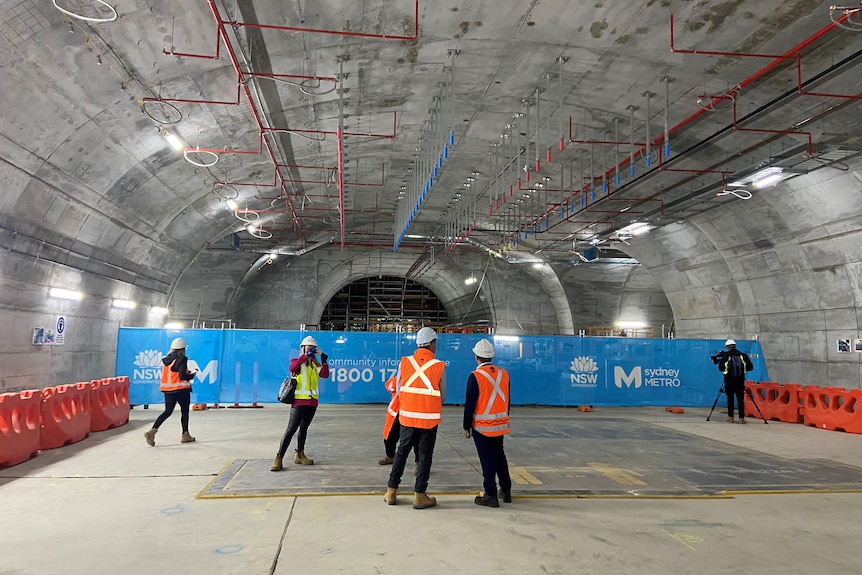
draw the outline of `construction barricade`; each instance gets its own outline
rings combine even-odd
[[[86,382],[60,385],[43,389],[41,395],[42,402],[41,409],[41,427],[39,443],[39,448],[43,450],[56,448],[78,442],[87,437],[90,432],[90,407],[89,386]]]
[[[91,414],[90,431],[103,431],[125,425],[129,420],[130,405],[129,394],[130,381],[128,376],[91,381],[89,385],[90,391]]]
[[[848,391],[842,388],[828,387],[805,386],[801,392],[803,397],[805,424],[822,429],[842,431],[853,433],[862,433],[862,410],[860,410],[860,400],[862,400],[862,390],[856,389]]]
[[[776,382],[762,382],[746,381],[745,385],[752,395],[746,394],[744,400],[745,413],[746,417],[762,417],[767,420],[797,423],[801,421],[799,410],[799,384],[789,384],[783,385]],[[756,406],[751,403],[753,397],[756,402]]]
[[[39,390],[26,390],[18,393],[0,394],[0,467],[7,467],[19,464],[37,455],[39,450],[41,397]]]

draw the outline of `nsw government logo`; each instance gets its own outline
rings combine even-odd
[[[163,354],[157,350],[145,350],[138,353],[133,363],[136,367],[133,372],[133,379],[138,382],[145,383],[159,382],[161,379]]]
[[[571,363],[570,370],[575,373],[570,374],[571,387],[597,387],[598,374],[599,368],[592,357],[588,356],[581,356],[575,358]]]

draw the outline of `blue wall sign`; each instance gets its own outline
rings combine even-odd
[[[596,406],[655,406],[710,407],[722,385],[722,375],[709,356],[724,347],[723,340],[685,340],[559,336],[513,336],[461,334],[440,334],[436,357],[446,362],[447,404],[463,404],[468,374],[477,366],[471,348],[482,337],[493,340],[497,352],[493,362],[509,370],[513,405]],[[299,342],[307,335],[314,335],[319,349],[329,354],[330,378],[319,381],[321,403],[387,403],[390,397],[383,383],[396,372],[401,356],[415,351],[415,334],[358,332],[310,332],[263,330],[179,330],[120,328],[115,375],[129,375],[131,404],[163,403],[163,397],[158,388],[161,374],[161,357],[166,354],[172,337],[185,337],[190,368],[199,370],[193,384],[193,402],[227,404],[276,403],[277,389],[288,372],[290,359],[299,356]],[[738,349],[750,354],[756,369],[746,375],[749,380],[764,381],[769,379],[759,342],[738,340]]]

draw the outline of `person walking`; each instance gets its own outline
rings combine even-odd
[[[180,443],[195,442],[195,437],[191,436],[188,429],[192,387],[191,383],[198,370],[188,371],[188,359],[185,354],[187,343],[183,338],[175,338],[171,344],[169,354],[162,358],[163,366],[160,387],[165,399],[165,410],[156,420],[151,429],[144,433],[146,441],[150,446],[155,446],[155,437],[161,425],[171,416],[176,405],[179,404],[181,411],[181,421],[182,433]]]
[[[396,377],[396,391],[399,401],[400,438],[383,500],[390,505],[397,504],[397,492],[410,451],[415,447],[418,453],[418,466],[414,483],[414,509],[423,509],[436,506],[436,498],[426,495],[438,427],[442,419],[442,408],[446,393],[445,364],[436,358],[437,334],[432,328],[423,327],[416,334],[416,351],[410,356],[402,357]]]
[[[464,438],[473,438],[482,468],[484,493],[474,498],[474,503],[482,506],[499,507],[497,480],[499,478],[500,494],[504,502],[511,503],[511,481],[503,443],[504,435],[509,433],[509,413],[510,409],[509,376],[506,370],[491,363],[496,350],[490,341],[482,338],[472,349],[478,367],[468,376],[463,419]]]
[[[740,424],[745,424],[744,400],[745,386],[745,373],[753,369],[753,364],[749,356],[737,349],[735,340],[729,338],[725,343],[727,351],[723,353],[717,367],[724,375],[724,387],[727,397],[727,422],[734,422],[734,398],[736,400]]]
[[[298,358],[291,359],[289,371],[298,381],[287,427],[281,440],[278,452],[270,471],[281,471],[283,467],[283,459],[294,435],[299,432],[294,458],[294,464],[311,465],[315,462],[304,454],[308,429],[314,417],[318,404],[318,378],[329,378],[328,355],[320,351],[320,359],[316,358],[318,353],[316,340],[311,336],[307,336],[301,341],[300,348],[301,352]]]

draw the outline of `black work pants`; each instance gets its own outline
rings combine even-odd
[[[165,410],[157,419],[152,427],[157,429],[171,416],[176,405],[179,404],[181,411],[181,425],[183,434],[188,432],[191,388],[174,391],[164,392],[165,400]]]
[[[384,440],[384,444],[386,457],[390,457],[394,458],[396,453],[396,449],[399,441],[401,428],[398,416],[396,416],[388,436]]]
[[[314,417],[317,406],[294,406],[291,408],[289,421],[286,429],[283,435],[278,452],[278,456],[283,458],[295,433],[299,431],[296,451],[300,452],[304,452],[307,435],[307,431]]]
[[[395,489],[399,487],[409,453],[415,447],[418,458],[418,471],[415,478],[414,487],[414,492],[424,494],[427,490],[438,427],[436,426],[430,429],[415,428],[401,425],[400,439],[387,486]]]
[[[744,410],[744,402],[745,386],[743,378],[726,378],[724,385],[727,398],[727,412],[729,417],[733,417],[734,413],[734,398],[736,399],[738,414],[741,419],[745,417]]]
[[[474,429],[471,434],[473,438],[481,464],[483,476],[483,486],[485,495],[497,497],[497,478],[499,478],[500,490],[507,493],[511,493],[512,482],[509,474],[508,465],[504,450],[503,440],[504,436],[496,436],[492,437],[483,435]]]

